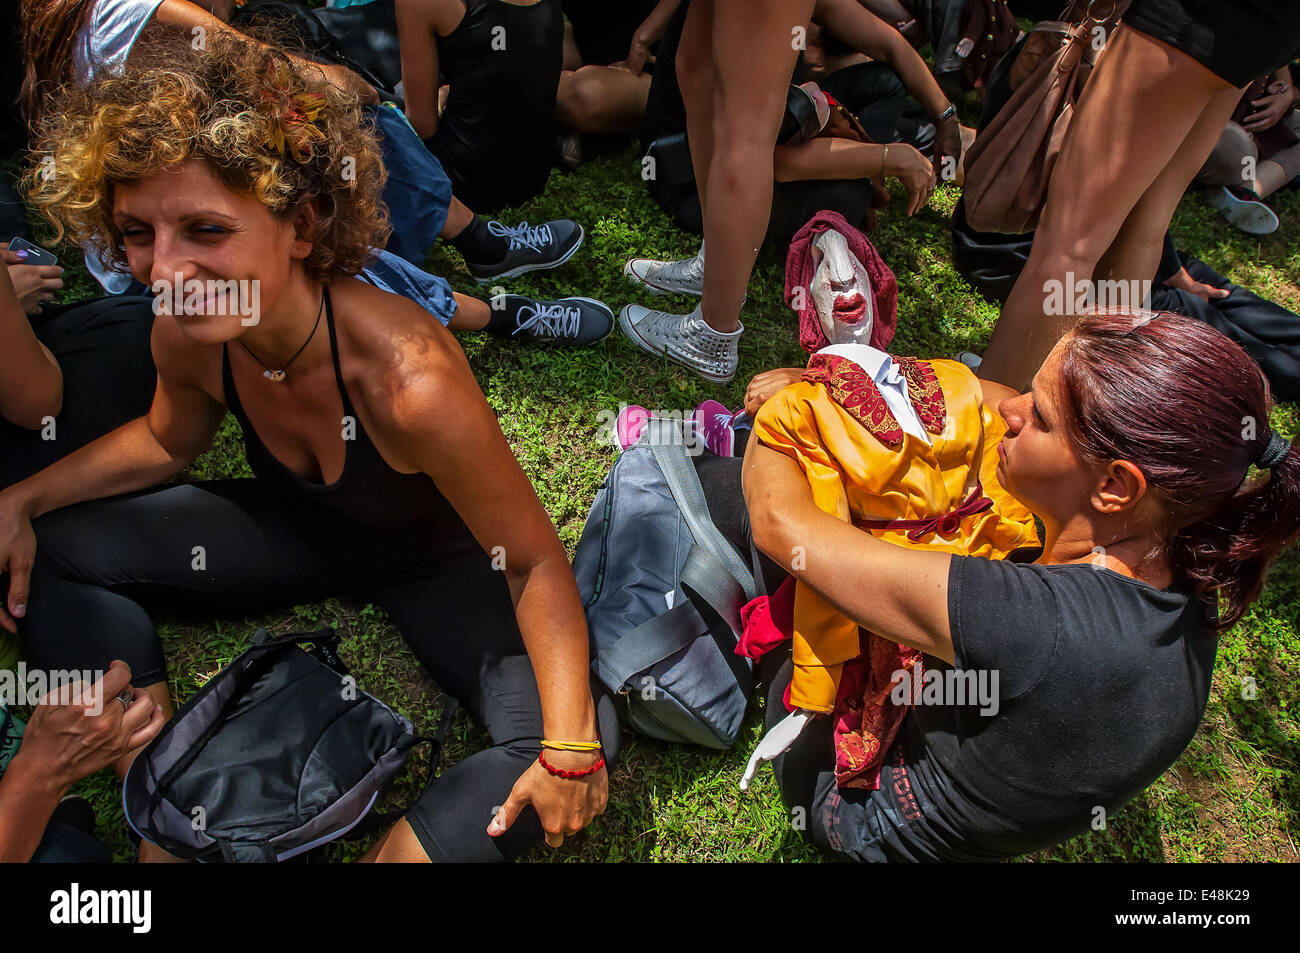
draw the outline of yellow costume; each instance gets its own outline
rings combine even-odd
[[[783,390],[763,404],[753,428],[764,445],[785,453],[801,465],[819,509],[862,527],[865,521],[931,521],[931,526],[863,527],[877,537],[903,546],[1000,559],[1018,547],[1039,545],[1031,513],[1001,487],[996,477],[997,446],[1006,430],[1000,416],[983,402],[979,382],[968,368],[957,362],[893,358],[931,443],[903,430],[871,376],[848,358],[820,353],[813,356],[803,380]],[[794,601],[793,674],[789,697],[791,707],[827,713],[835,708],[843,665],[860,655],[859,628],[806,585],[796,584]],[[981,491],[993,504],[978,504]]]

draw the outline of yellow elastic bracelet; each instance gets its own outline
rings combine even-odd
[[[601,744],[599,740],[591,742],[575,742],[553,741],[544,739],[541,743],[542,747],[554,750],[571,751],[597,751],[601,749]]]

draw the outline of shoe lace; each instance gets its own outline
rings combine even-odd
[[[513,251],[522,247],[526,247],[536,252],[542,251],[543,246],[553,244],[554,237],[549,224],[538,226],[529,226],[527,222],[522,222],[516,226],[507,226],[494,220],[488,223],[488,230],[493,236],[507,239],[509,243],[509,250]]]
[[[581,313],[578,308],[557,303],[550,304],[539,302],[533,305],[522,305],[516,314],[517,326],[514,335],[526,330],[535,336],[548,337],[576,337],[580,329]]]

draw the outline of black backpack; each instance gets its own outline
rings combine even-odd
[[[426,739],[415,735],[410,721],[358,688],[335,653],[338,639],[332,629],[275,638],[258,628],[252,646],[207,682],[170,720],[132,764],[124,781],[123,800],[127,821],[139,835],[178,856],[208,862],[281,862],[343,835],[359,824],[417,743]],[[302,649],[301,642],[315,645],[311,653]]]

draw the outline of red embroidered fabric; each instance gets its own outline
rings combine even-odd
[[[859,629],[860,655],[844,666],[836,703],[831,715],[834,721],[836,779],[840,786],[873,790],[879,787],[879,777],[884,756],[897,733],[907,709],[894,703],[890,696],[899,678],[898,672],[921,665],[922,653]],[[793,617],[795,581],[791,576],[770,596],[759,596],[741,608],[742,634],[734,652],[747,658],[758,659],[790,638],[794,630]],[[792,710],[788,685],[783,700],[787,710]]]
[[[882,442],[892,448],[902,447],[904,433],[896,418],[889,409],[875,381],[856,363],[838,355],[816,354],[811,358],[802,380],[825,385],[832,398]],[[912,358],[893,358],[908,383],[908,393],[927,432],[937,435],[942,433],[946,416],[946,405],[942,389],[930,363]]]
[[[862,651],[856,659],[844,666],[837,702],[833,712],[836,755],[835,772],[838,787],[878,790],[884,757],[897,734],[909,706],[897,705],[891,696],[895,686],[904,677],[914,677],[909,685],[916,685],[923,667],[922,653],[915,649],[895,643],[869,632],[858,630]]]
[[[943,432],[947,415],[945,400],[941,386],[931,364],[912,357],[892,357],[895,365],[907,381],[909,396],[927,432],[937,435]]]

